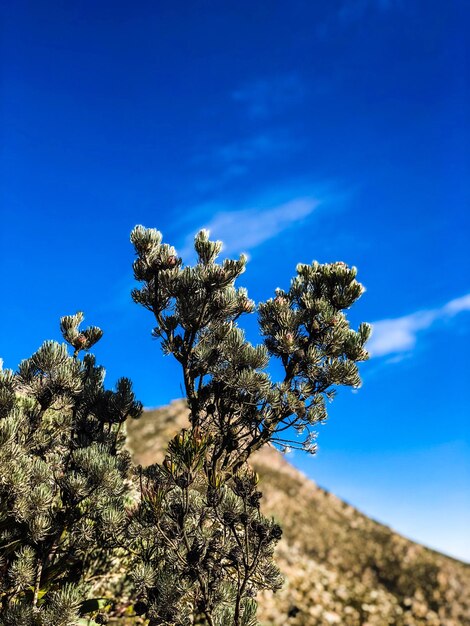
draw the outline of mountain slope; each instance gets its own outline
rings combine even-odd
[[[282,525],[284,534],[277,551],[278,563],[285,577],[284,588],[275,595],[266,593],[260,596],[259,618],[265,625],[320,626],[335,624],[350,626],[413,626],[419,624],[434,626],[470,626],[470,566],[423,547],[402,537],[385,526],[372,520],[330,493],[322,489],[289,464],[276,449],[266,448],[255,455],[252,464],[260,475],[263,494],[262,508],[265,514],[274,516]],[[166,443],[179,429],[187,424],[187,410],[183,401],[176,401],[164,408],[146,412],[140,420],[130,423],[128,428],[129,446],[136,462],[146,465],[162,459]]]

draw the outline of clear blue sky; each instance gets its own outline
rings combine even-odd
[[[247,251],[251,260],[243,281],[256,301],[270,296],[276,286],[287,286],[297,262],[342,260],[355,265],[368,291],[350,314],[354,325],[363,320],[376,323],[371,360],[362,367],[364,386],[358,393],[342,390],[319,437],[320,451],[315,459],[294,455],[293,461],[322,485],[410,537],[470,561],[470,442],[468,413],[470,295],[469,232],[469,54],[470,6],[467,2],[427,0],[251,1],[95,2],[27,2],[12,0],[3,9],[1,40],[1,270],[0,352],[6,367],[14,368],[47,338],[59,338],[58,317],[81,310],[106,332],[95,352],[108,371],[108,385],[124,374],[132,378],[139,396],[147,406],[161,405],[180,395],[180,375],[150,337],[151,317],[130,302],[132,250],[127,237],[136,223],[159,228],[169,242],[186,252],[196,229],[205,226],[226,242],[229,255]]]

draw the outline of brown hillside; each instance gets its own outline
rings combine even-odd
[[[284,588],[276,594],[265,594],[260,599],[259,618],[265,626],[325,626],[335,624],[349,626],[413,626],[419,624],[434,626],[470,626],[470,566],[425,548],[399,535],[388,528],[374,521],[318,486],[289,464],[277,450],[271,448],[260,451],[252,461],[261,478],[264,513],[275,517],[283,526],[284,536],[278,547],[278,562],[285,577]],[[166,407],[146,412],[142,418],[128,425],[129,445],[136,462],[146,465],[162,459],[166,443],[187,421],[187,411],[182,401],[175,401]]]

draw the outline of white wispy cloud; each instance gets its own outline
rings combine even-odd
[[[433,310],[426,312],[419,312],[398,318],[383,320],[373,323],[373,333],[368,345],[368,350],[372,356],[380,356],[407,351],[413,349],[416,343],[418,332],[430,327],[436,318],[436,314]]]
[[[463,311],[470,311],[470,293],[459,298],[454,299],[447,303],[443,309],[447,315],[454,315]]]
[[[221,239],[224,243],[224,253],[229,254],[238,254],[242,252],[249,252],[266,241],[273,238],[290,227],[309,216],[320,203],[320,199],[310,196],[290,200],[281,204],[265,208],[251,208],[235,210],[221,210],[216,213],[205,226],[211,233],[211,237]],[[183,258],[187,258],[193,254],[193,235],[187,239],[184,249],[179,252]]]
[[[464,311],[470,311],[470,293],[461,297],[451,300],[440,308],[416,312],[399,318],[381,320],[372,324],[373,332],[367,347],[372,357],[378,357],[392,354],[396,355],[410,351],[415,347],[419,333],[425,331],[438,321],[446,318],[450,318]]]

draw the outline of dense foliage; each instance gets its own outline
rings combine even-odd
[[[97,613],[101,605],[94,595],[98,587],[107,587],[117,570],[118,557],[123,554],[125,509],[130,498],[129,480],[130,456],[123,446],[122,426],[128,416],[138,418],[143,407],[135,400],[129,380],[120,379],[115,392],[104,389],[104,370],[96,365],[94,357],[87,354],[82,361],[78,357],[80,350],[88,350],[101,336],[101,330],[92,327],[80,332],[79,325],[83,317],[79,314],[61,319],[62,334],[74,351],[70,357],[66,345],[50,341],[44,343],[32,357],[22,362],[17,373],[6,370],[0,373],[0,622],[3,626],[65,626],[76,624],[81,614]]]
[[[258,306],[260,332],[265,337],[264,345],[252,346],[238,325],[239,318],[257,311],[244,288],[236,288],[235,281],[245,271],[246,257],[216,263],[223,244],[209,240],[207,231],[201,231],[195,238],[196,265],[184,267],[174,248],[164,243],[158,231],[137,226],[130,236],[138,256],[134,264],[135,278],[144,285],[132,293],[133,299],[151,312],[156,322],[153,333],[161,342],[164,352],[173,356],[181,366],[189,411],[190,428],[172,441],[162,466],[152,466],[144,472],[140,513],[144,521],[135,536],[145,535],[138,579],[143,609],[150,618],[150,624],[186,625],[197,615],[210,626],[251,626],[257,623],[255,596],[260,589],[278,589],[281,583],[272,555],[282,530],[259,512],[261,493],[257,489],[257,479],[247,463],[252,453],[268,443],[299,445],[310,453],[315,450],[313,426],[326,420],[325,400],[332,399],[336,385],[358,386],[360,382],[356,363],[368,357],[364,347],[371,328],[363,323],[357,332],[351,329],[344,313],[360,296],[364,288],[356,281],[356,270],[341,263],[300,265],[288,291],[277,290],[274,298]],[[274,383],[266,370],[272,358],[280,361],[284,372],[282,380]]]
[[[275,297],[257,307],[235,283],[245,269],[246,257],[217,263],[222,243],[210,240],[204,230],[195,238],[197,264],[185,267],[173,247],[162,243],[159,231],[137,226],[131,236],[137,255],[133,270],[142,287],[133,291],[133,300],[151,311],[157,323],[152,333],[180,364],[191,423],[170,442],[164,461],[145,468],[131,466],[129,454],[124,450],[126,418],[138,418],[142,410],[127,379],[121,379],[113,392],[103,387],[104,371],[89,354],[80,360],[80,352],[89,350],[102,336],[98,328],[79,329],[82,314],[61,318],[61,331],[74,354],[69,355],[67,346],[48,341],[14,373],[3,371],[0,380],[0,626],[34,626],[102,623],[130,611],[151,626],[256,626],[257,591],[278,589],[283,582],[272,555],[282,533],[278,524],[262,515],[258,477],[248,464],[251,454],[267,444],[294,445],[314,453],[314,426],[326,420],[326,401],[332,399],[337,385],[359,386],[357,362],[368,358],[364,347],[370,328],[365,324],[352,331],[344,313],[364,291],[356,279],[356,270],[341,263],[300,265],[288,291],[276,290]],[[257,311],[264,345],[252,346],[238,325],[239,318]],[[281,363],[283,378],[274,382],[267,371],[271,360]]]

